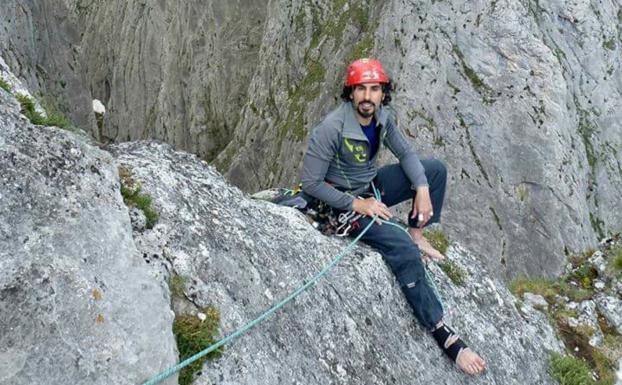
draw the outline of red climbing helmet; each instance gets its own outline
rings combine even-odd
[[[364,58],[353,61],[347,68],[345,86],[350,86],[367,83],[388,83],[388,78],[380,61],[370,58]]]

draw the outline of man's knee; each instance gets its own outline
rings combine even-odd
[[[395,275],[401,287],[412,288],[421,282],[425,277],[425,268],[421,260],[419,254],[415,257],[410,258],[404,262],[400,267],[399,270]]]
[[[429,170],[426,167],[426,171],[427,171],[431,174],[433,174],[444,179],[446,179],[447,175],[447,168],[445,164],[441,160],[435,159],[431,159],[428,164]]]

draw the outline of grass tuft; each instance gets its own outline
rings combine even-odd
[[[552,353],[549,364],[549,371],[552,377],[559,382],[560,385],[590,385],[594,384],[589,367],[585,362],[572,356],[563,356],[557,353]]]
[[[426,229],[424,232],[425,237],[435,249],[444,254],[447,252],[448,247],[450,243],[447,237],[444,232],[439,229],[431,230]]]
[[[0,88],[1,88],[10,93],[12,92],[10,84],[2,78],[0,78]]]
[[[21,113],[29,119],[32,124],[38,125],[59,127],[60,128],[66,129],[71,127],[69,122],[62,113],[56,112],[48,112],[50,109],[46,110],[47,117],[36,111],[34,100],[27,95],[17,94],[16,98],[19,102],[21,106]]]
[[[119,166],[118,170],[120,178],[121,184],[120,190],[124,200],[124,203],[129,207],[135,207],[143,211],[146,218],[146,227],[149,229],[153,228],[159,217],[158,214],[152,206],[152,198],[147,194],[141,194],[141,186],[132,179],[130,170],[125,166]]]
[[[173,274],[169,277],[168,284],[169,288],[172,297],[183,298],[184,296],[185,278],[177,274]]]
[[[182,361],[205,349],[217,341],[218,331],[220,320],[220,315],[218,309],[213,306],[208,306],[201,311],[207,316],[203,321],[195,315],[189,314],[184,314],[176,316],[173,324],[173,332],[175,336],[179,353],[179,358]],[[200,370],[207,358],[219,358],[225,348],[221,347],[199,359],[181,370],[179,377],[179,385],[187,385],[191,384],[193,374]]]
[[[446,260],[439,263],[439,266],[452,281],[455,285],[462,286],[466,283],[467,272],[453,261]]]
[[[610,256],[611,255],[607,270],[614,273],[622,273],[622,243],[618,243],[610,252]]]

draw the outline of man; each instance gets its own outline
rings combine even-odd
[[[303,162],[302,188],[305,193],[341,211],[352,211],[365,216],[358,220],[358,226],[350,235],[357,236],[376,215],[378,219],[360,239],[379,251],[395,275],[418,321],[430,331],[440,346],[461,370],[469,374],[480,374],[485,368],[484,360],[464,344],[443,321],[443,309],[426,276],[419,249],[436,261],[445,257],[430,245],[423,235],[423,226],[440,221],[446,181],[445,165],[436,160],[420,161],[412,148],[395,125],[394,119],[383,106],[391,102],[391,84],[380,62],[373,59],[359,59],[348,65],[343,95],[344,103],[328,114],[324,120],[314,128]],[[412,210],[408,219],[408,234],[395,226],[382,222],[391,220],[392,215],[388,207],[413,198]],[[399,164],[388,165],[379,169],[375,166],[380,143],[385,144],[399,160]],[[373,189],[380,191],[382,202],[370,197],[363,199],[360,195],[369,196]]]

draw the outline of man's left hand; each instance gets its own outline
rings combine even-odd
[[[433,209],[428,186],[420,186],[416,190],[415,198],[413,202],[413,207],[412,214],[411,218],[418,218],[417,227],[422,228],[430,219],[433,215]]]

